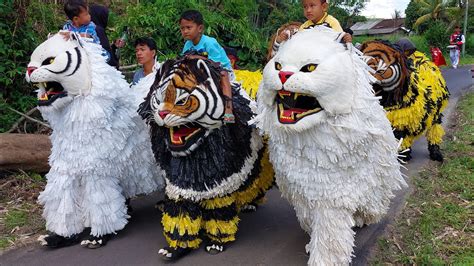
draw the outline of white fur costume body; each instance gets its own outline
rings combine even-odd
[[[337,265],[350,263],[354,242],[353,226],[378,222],[386,212],[393,196],[392,191],[406,185],[401,173],[397,155],[397,143],[383,109],[373,94],[369,81],[372,79],[364,63],[356,54],[346,50],[343,45],[334,40],[341,37],[330,29],[316,27],[296,34],[282,46],[274,58],[266,65],[258,94],[258,125],[269,137],[270,159],[275,170],[277,183],[282,193],[294,207],[302,228],[310,234],[311,240],[306,249],[310,254],[309,265]]]
[[[45,190],[39,195],[39,202],[44,205],[43,216],[46,220],[46,229],[64,237],[80,233],[87,227],[91,227],[91,235],[98,236],[113,233],[124,228],[128,218],[125,200],[138,194],[149,193],[163,186],[162,171],[156,166],[146,126],[136,111],[138,101],[120,72],[107,65],[101,54],[101,46],[80,41],[77,35],[67,42],[61,35],[55,35],[36,48],[31,57],[27,79],[39,86],[39,108],[44,118],[49,121],[53,129],[51,137],[52,151],[49,161],[52,168],[47,175],[47,184]],[[57,82],[61,84],[62,89],[51,89],[47,92],[51,82]]]

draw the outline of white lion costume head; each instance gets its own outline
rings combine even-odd
[[[52,126],[52,152],[49,160],[51,169],[47,176],[47,186],[39,197],[39,202],[44,205],[43,215],[46,220],[46,229],[60,236],[67,237],[79,234],[87,227],[91,227],[91,236],[99,237],[120,230],[126,225],[128,216],[125,200],[139,194],[152,192],[163,185],[162,172],[156,165],[152,151],[146,125],[138,115],[137,99],[120,73],[106,64],[100,45],[84,42],[78,35],[72,34],[70,39],[66,40],[60,34],[56,34],[37,47],[31,57],[26,77],[28,81],[38,86],[38,105],[43,116]]]
[[[397,143],[383,109],[374,95],[369,82],[372,78],[369,73],[367,67],[357,54],[346,49],[344,45],[336,41],[341,38],[340,34],[326,28],[317,27],[296,34],[282,46],[274,58],[269,61],[264,70],[264,76],[257,96],[259,114],[256,120],[257,124],[269,136],[270,158],[276,173],[277,182],[282,193],[294,207],[301,225],[311,236],[311,242],[306,246],[310,256],[309,265],[347,264],[351,261],[354,233],[351,226],[378,222],[387,210],[393,190],[405,185],[397,158]]]

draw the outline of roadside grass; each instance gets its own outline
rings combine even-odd
[[[461,100],[454,116],[443,147],[445,160],[441,165],[433,162],[417,176],[412,177],[413,192],[408,198],[405,207],[388,231],[385,237],[378,241],[378,246],[371,264],[379,265],[384,264],[446,265],[474,265],[474,228],[473,224],[474,170],[474,93],[471,92]]]
[[[36,237],[39,233],[44,232],[44,221],[41,217],[42,208],[36,202],[40,191],[44,190],[45,180],[41,175],[23,172],[21,173],[1,173],[0,180],[0,253],[11,248],[24,246],[29,244],[36,240]]]
[[[460,65],[474,65],[474,56],[472,55],[467,54],[463,57],[462,55],[460,61]]]

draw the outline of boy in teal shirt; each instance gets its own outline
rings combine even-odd
[[[225,51],[215,38],[210,37],[203,34],[204,27],[203,17],[201,13],[195,10],[189,10],[184,12],[183,12],[179,20],[181,33],[183,37],[186,41],[182,51],[182,54],[192,51],[194,51],[203,56],[204,56],[213,61],[219,63],[224,70],[221,73],[221,80],[220,84],[225,100],[225,106],[224,123],[234,123],[235,119],[232,110],[232,94],[230,80],[235,78],[229,58],[227,56]]]

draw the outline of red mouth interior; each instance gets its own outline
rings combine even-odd
[[[296,122],[302,118],[313,113],[315,113],[322,109],[318,101],[314,97],[307,95],[292,92],[284,90],[279,90],[278,95],[276,99],[278,108],[278,118],[281,123],[291,124]],[[297,115],[301,115],[300,117]]]
[[[183,145],[188,137],[192,135],[198,131],[199,129],[200,128],[182,127],[174,127],[171,131],[170,138],[171,136],[171,142],[175,145]]]

